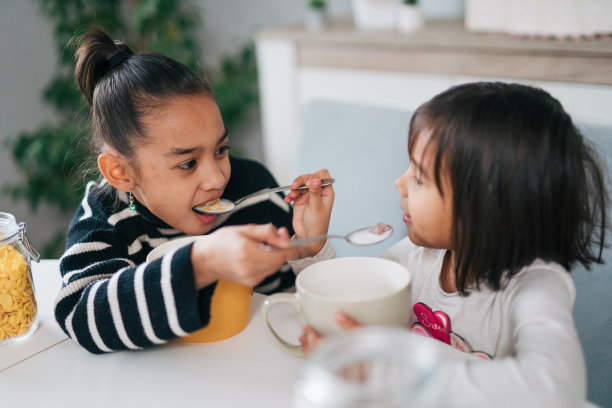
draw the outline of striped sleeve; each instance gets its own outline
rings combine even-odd
[[[70,264],[70,254],[63,256],[60,265],[64,281],[56,301],[55,312],[56,319],[63,330],[75,341],[92,353],[99,353],[130,349],[138,349],[164,343],[170,339],[185,335],[207,324],[209,316],[208,310],[198,310],[198,294],[194,285],[190,259],[191,245],[168,254],[160,259],[135,266],[129,260],[118,258],[92,263],[85,268],[74,270],[65,268]],[[214,289],[213,284],[199,295],[211,297]]]

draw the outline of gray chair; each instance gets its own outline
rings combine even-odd
[[[612,248],[608,248],[604,253],[605,265],[594,265],[589,272],[580,266],[572,271],[577,293],[574,309],[574,319],[585,355],[588,373],[588,399],[602,406],[612,407]],[[612,127],[582,123],[577,124],[585,137],[593,143],[599,153],[606,162],[609,171],[612,167]],[[612,192],[611,178],[608,170],[608,190]],[[608,230],[608,242],[612,244],[612,234]],[[608,215],[612,218],[612,208],[608,208]]]
[[[333,242],[339,256],[377,256],[394,243],[406,236],[406,228],[402,221],[402,212],[399,206],[399,196],[394,188],[394,180],[407,169],[409,162],[407,151],[407,139],[408,127],[412,112],[369,106],[319,100],[311,102],[304,110],[302,120],[302,132],[299,145],[298,172],[309,172],[327,166],[335,180],[336,199],[330,225],[330,232],[344,234],[358,227],[371,225],[381,221],[391,224],[395,231],[391,239],[372,247],[355,247],[337,240]],[[590,272],[578,267],[572,273],[577,292],[574,314],[576,325],[586,358],[588,374],[588,400],[603,406],[612,406],[612,343],[608,336],[612,335],[612,250],[608,249],[605,253],[606,264],[594,266]],[[585,136],[595,143],[600,153],[612,164],[612,127],[578,124]]]

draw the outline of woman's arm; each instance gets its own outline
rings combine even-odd
[[[195,287],[190,257],[192,245],[180,249],[157,260],[136,266],[131,260],[121,256],[115,248],[107,242],[95,241],[74,243],[62,257],[60,264],[63,284],[55,304],[55,317],[61,328],[75,341],[93,354],[119,350],[143,348],[162,343],[179,336],[183,336],[207,324],[209,317],[208,309],[215,285],[210,285],[198,293]]]

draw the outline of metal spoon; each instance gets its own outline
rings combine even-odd
[[[345,235],[325,234],[309,237],[293,239],[290,242],[290,247],[297,247],[309,243],[330,238],[341,238],[354,245],[362,246],[375,245],[389,238],[393,233],[393,226],[380,222],[376,224],[376,225],[355,230]],[[264,249],[268,250],[276,248],[266,244],[259,245]]]
[[[240,203],[248,199],[259,195],[291,190],[291,185],[284,186],[273,188],[269,188],[263,189],[241,198],[235,201],[223,198],[216,200],[213,202],[206,203],[193,207],[193,209],[199,212],[207,214],[220,214],[233,211]],[[330,178],[326,179],[322,179],[321,182],[322,187],[330,185],[334,183],[336,179]],[[302,185],[296,189],[301,190],[308,189],[307,185]]]

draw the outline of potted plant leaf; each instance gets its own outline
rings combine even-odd
[[[424,19],[422,11],[418,2],[418,0],[402,0],[398,6],[396,22],[396,26],[399,31],[403,33],[410,33],[421,30],[424,26]]]

